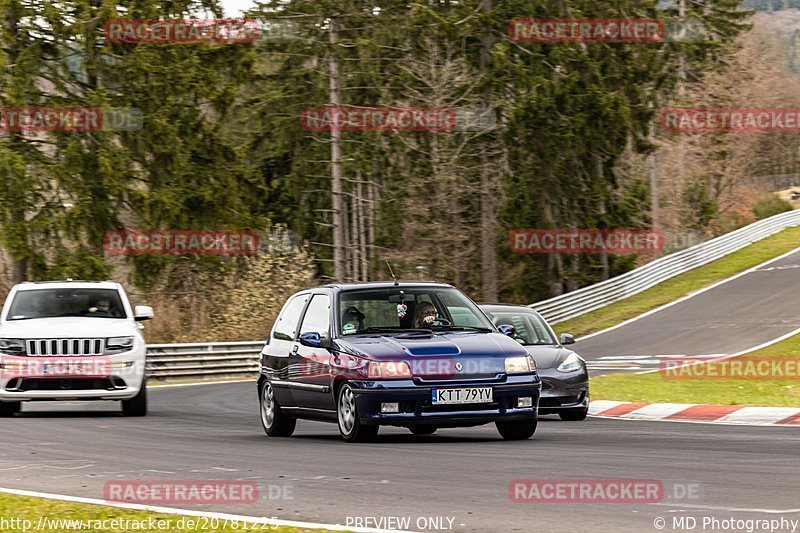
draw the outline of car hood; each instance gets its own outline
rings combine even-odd
[[[132,335],[135,330],[133,323],[127,319],[70,317],[56,317],[50,318],[5,321],[0,326],[0,337],[29,339],[34,338],[94,338]]]
[[[558,345],[546,345],[544,346],[524,346],[528,353],[533,357],[539,369],[543,369],[554,368],[564,361],[568,356],[574,352]]]
[[[344,353],[376,360],[407,361],[415,376],[446,376],[450,374],[450,368],[461,368],[452,371],[452,375],[457,374],[462,377],[486,377],[505,372],[505,358],[515,356],[523,356],[527,354],[526,350],[514,340],[500,333],[466,332],[441,333],[437,332],[431,335],[418,335],[356,336],[337,340],[336,344],[339,350]]]

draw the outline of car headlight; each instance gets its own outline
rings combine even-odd
[[[410,378],[412,375],[408,364],[403,361],[384,361],[386,362],[370,361],[368,368],[368,377],[373,379],[380,378],[384,379],[389,378]]]
[[[10,355],[23,355],[26,351],[25,346],[25,342],[23,339],[1,338],[0,341],[0,353]]]
[[[526,356],[522,356],[510,357],[505,359],[505,371],[507,374],[530,373],[536,371],[536,364],[532,357],[530,355]]]
[[[106,355],[125,352],[133,349],[134,343],[134,336],[126,336],[124,337],[115,337],[107,339],[105,353]]]
[[[579,370],[583,367],[583,359],[575,353],[571,353],[556,369],[557,371],[562,372],[573,372]]]

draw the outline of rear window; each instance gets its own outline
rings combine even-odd
[[[10,307],[7,320],[19,320],[60,317],[113,318],[117,319],[128,318],[118,291],[113,289],[63,288],[25,290],[16,292]]]

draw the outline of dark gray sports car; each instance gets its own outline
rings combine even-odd
[[[571,334],[562,334],[560,341],[544,318],[531,308],[519,305],[485,304],[479,306],[498,327],[503,325],[515,327],[515,338],[535,360],[542,383],[542,388],[539,406],[539,415],[558,414],[562,420],[570,421],[583,420],[587,417],[589,400],[588,387],[588,375],[585,361],[577,354],[564,346],[575,342]]]

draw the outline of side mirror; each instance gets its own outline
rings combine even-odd
[[[560,338],[560,343],[563,345],[575,344],[575,340],[573,335],[568,333],[563,333]]]
[[[299,343],[305,346],[317,348],[326,348],[326,349],[331,347],[331,342],[330,338],[326,337],[322,337],[318,332],[307,332],[300,334],[298,339]]]
[[[135,306],[134,311],[134,317],[135,321],[143,321],[152,319],[154,317],[154,313],[152,307],[148,306]]]
[[[499,332],[507,336],[514,338],[516,335],[516,328],[512,325],[499,325],[498,328]]]

